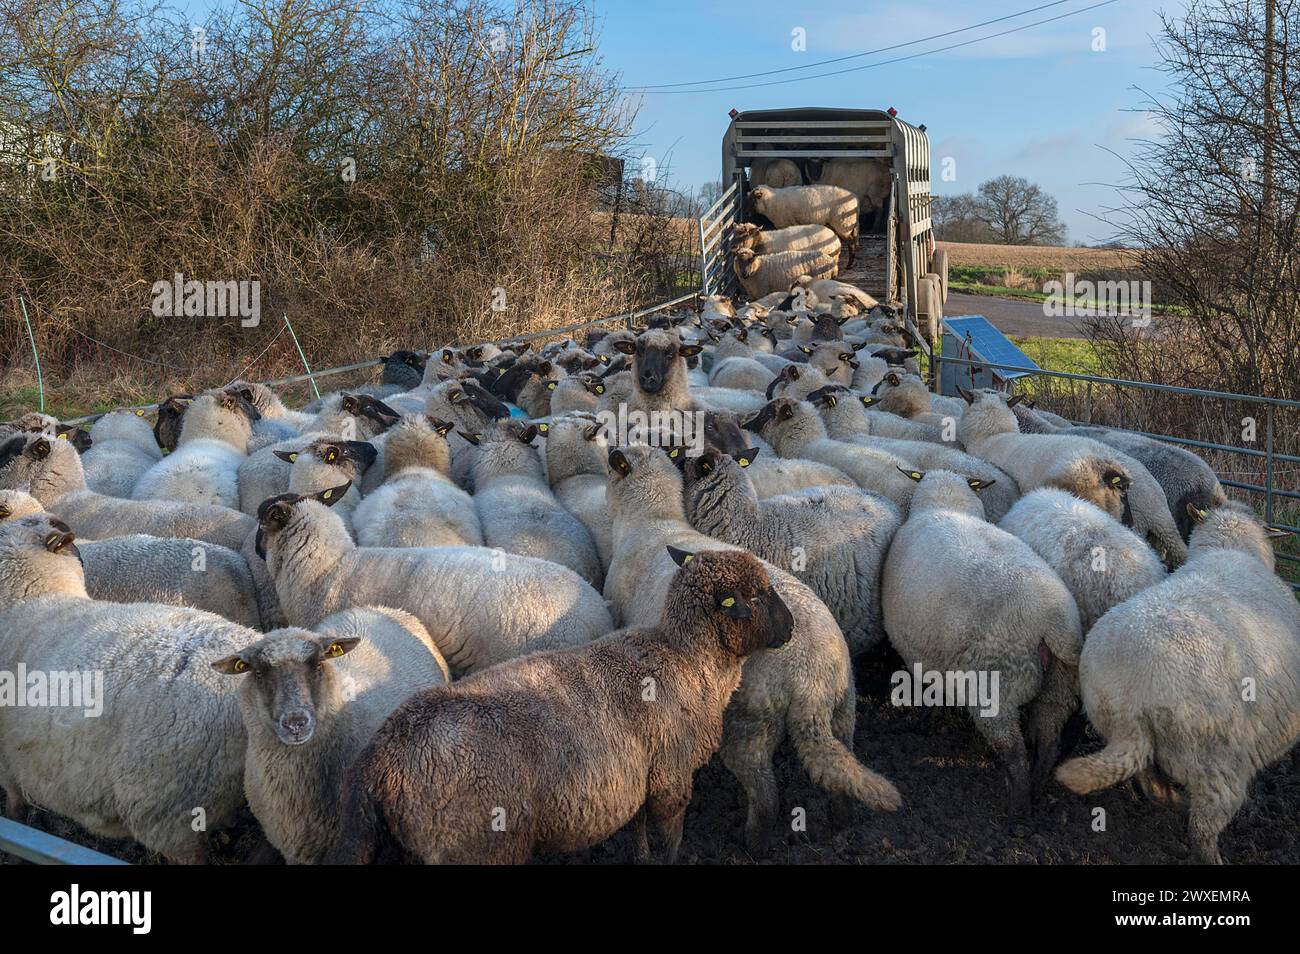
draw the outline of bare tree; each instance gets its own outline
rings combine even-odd
[[[982,183],[979,187],[974,209],[975,216],[987,224],[994,242],[1012,245],[1058,245],[1063,243],[1066,229],[1059,220],[1056,200],[1036,185],[1023,178],[1005,175]]]
[[[981,216],[978,201],[970,192],[957,195],[933,197],[931,208],[931,217],[938,239],[951,242],[982,243],[996,241],[988,224]]]

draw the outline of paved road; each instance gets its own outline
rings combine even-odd
[[[982,315],[1007,336],[1023,337],[1083,338],[1079,318],[1047,317],[1040,302],[966,294],[950,291],[948,300],[943,307],[944,315],[948,317],[971,315]]]

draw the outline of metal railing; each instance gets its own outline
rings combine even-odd
[[[91,865],[122,865],[128,863],[121,860],[0,816],[0,853],[6,853],[34,863],[43,864]]]
[[[704,295],[719,294],[730,294],[738,284],[734,273],[731,241],[741,204],[740,183],[736,180],[723,194],[698,220],[698,232],[700,247],[700,286]]]
[[[1300,535],[1300,526],[1277,522],[1275,518],[1275,501],[1279,499],[1300,501],[1300,491],[1290,490],[1277,486],[1277,466],[1278,462],[1300,465],[1300,456],[1277,452],[1275,445],[1277,410],[1300,411],[1300,401],[1122,379],[994,363],[982,360],[944,356],[937,348],[931,359],[936,370],[944,363],[1008,371],[1019,371],[1051,378],[1124,388],[1132,388],[1166,394],[1264,406],[1264,448],[1246,447],[1107,425],[1108,429],[1133,433],[1166,443],[1264,461],[1263,484],[1233,479],[1221,473],[1216,474],[1222,485],[1264,498],[1264,518],[1271,525]],[[1276,550],[1276,559],[1300,569],[1300,557]],[[1293,589],[1300,593],[1300,582],[1288,581]],[[1091,426],[1088,422],[1071,421],[1076,424]]]

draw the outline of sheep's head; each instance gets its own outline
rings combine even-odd
[[[384,445],[385,455],[384,459],[385,475],[390,476],[408,467],[423,467],[433,469],[444,475],[450,475],[450,448],[446,437],[455,427],[455,423],[424,415],[404,415],[399,422],[388,431]]]
[[[18,433],[0,441],[0,489],[26,489],[32,496],[43,500],[42,489],[56,475],[80,468],[80,462],[75,448],[67,441],[61,441],[43,434]]]
[[[765,185],[761,185],[749,190],[748,197],[751,208],[761,214],[765,214],[765,212],[774,197],[774,190],[770,187]]]
[[[283,494],[268,498],[258,506],[258,528],[255,540],[255,551],[263,560],[267,559],[268,546],[274,546],[284,533],[301,520],[306,509],[303,503],[317,503],[330,507],[343,498],[351,486],[350,482],[326,489],[310,494]]]
[[[396,423],[400,416],[394,409],[375,397],[362,393],[341,393],[339,400],[339,409],[344,413],[356,418],[366,434],[371,436],[383,432]]]
[[[693,553],[670,546],[667,553],[679,568],[670,585],[665,603],[664,626],[675,640],[697,640],[704,636],[730,657],[743,658],[759,650],[780,649],[794,636],[794,617],[773,586],[767,568],[754,555],[742,550],[704,551]]]
[[[84,593],[84,564],[70,527],[55,516],[41,511],[0,523],[0,599],[6,604],[34,598],[48,592],[59,592],[77,595]]]
[[[765,396],[770,401],[778,391],[783,389],[801,378],[805,371],[796,364],[791,364],[785,366],[779,374],[769,383]]]
[[[696,344],[682,344],[676,333],[662,330],[648,330],[637,336],[635,342],[619,341],[614,344],[618,351],[633,358],[633,373],[638,389],[647,394],[657,394],[663,391],[670,378],[683,379],[685,374],[685,359],[700,354],[703,346]]]
[[[418,386],[423,378],[427,363],[427,359],[416,351],[406,350],[399,350],[382,357],[383,364],[382,383],[400,386],[409,389]]]
[[[735,270],[740,277],[747,278],[756,273],[759,267],[759,258],[751,248],[743,248],[733,251],[733,261]]]
[[[745,429],[758,434],[770,443],[780,442],[782,438],[797,432],[807,431],[811,436],[824,436],[824,429],[820,425],[820,421],[810,404],[790,398],[780,397],[768,402],[756,415],[742,425]]]
[[[213,662],[211,667],[221,673],[246,677],[241,688],[245,720],[255,719],[259,726],[268,726],[284,745],[304,745],[313,739],[319,717],[331,714],[345,703],[336,668],[331,662],[352,651],[361,641],[361,635],[316,634],[303,629],[288,628],[274,631],[236,653]]]
[[[184,414],[193,403],[194,397],[190,395],[181,394],[168,397],[158,407],[154,430],[155,439],[164,453],[174,451],[178,444]]]
[[[291,490],[300,478],[315,486],[320,486],[323,481],[333,486],[343,481],[357,481],[377,458],[378,452],[374,445],[367,442],[326,439],[317,439],[299,450],[278,450],[273,452],[276,457],[294,465],[295,473],[291,480]]]
[[[982,480],[939,469],[926,472],[898,467],[900,473],[919,484],[910,502],[910,512],[915,514],[927,509],[950,510],[985,518],[985,510],[978,494],[994,484],[995,480]]]
[[[21,518],[33,514],[42,513],[44,509],[40,502],[24,491],[15,489],[0,490],[0,522]]]
[[[1232,549],[1256,558],[1272,571],[1275,567],[1275,555],[1270,540],[1289,537],[1292,532],[1267,525],[1249,508],[1236,502],[1227,502],[1216,505],[1202,494],[1186,495],[1181,502],[1191,526],[1189,548],[1192,552],[1214,549]]]
[[[704,495],[720,492],[727,494],[742,490],[745,479],[742,473],[758,456],[760,448],[746,448],[734,454],[728,454],[712,447],[706,447],[704,451],[694,458],[682,453],[680,459],[683,475],[684,497],[688,512],[693,513]],[[748,495],[752,497],[752,489]]]
[[[665,512],[665,508],[676,515],[681,514],[681,477],[666,450],[645,445],[630,445],[610,450],[607,459],[608,499],[614,514],[626,514],[638,519]]]

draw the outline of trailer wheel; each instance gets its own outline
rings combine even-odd
[[[918,317],[918,326],[930,342],[934,342],[937,337],[942,316],[941,292],[938,276],[929,272],[918,284],[918,299],[916,309]]]
[[[946,249],[940,249],[934,253],[932,264],[934,273],[939,277],[942,303],[946,304],[948,300],[949,288],[949,269],[948,254]]]

